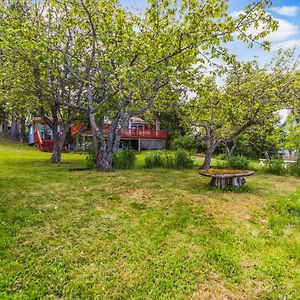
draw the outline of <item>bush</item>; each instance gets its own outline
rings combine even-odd
[[[297,163],[293,163],[289,165],[288,170],[289,174],[293,176],[300,177],[300,158],[298,158],[296,162]]]
[[[186,150],[182,149],[178,149],[175,153],[175,157],[174,161],[175,165],[175,168],[179,169],[188,168],[192,168],[193,164],[193,160],[190,155]]]
[[[86,153],[85,151],[86,156],[85,158],[87,163],[87,167],[90,169],[94,169],[96,164],[96,155],[92,146],[90,144],[90,146],[86,148]]]
[[[145,157],[145,167],[148,168],[156,168],[163,167],[163,159],[161,154],[159,153],[151,153]]]
[[[113,159],[113,168],[116,169],[133,169],[135,165],[136,159],[136,151],[133,151],[135,150],[129,148],[125,148],[123,151],[119,151],[115,152]]]
[[[226,154],[222,154],[224,153],[220,154],[216,157],[218,160],[225,161],[228,159],[228,155]]]
[[[193,165],[193,160],[190,155],[188,151],[181,149],[180,149],[175,152],[175,155],[158,153],[152,153],[146,156],[145,159],[145,167],[148,168],[178,168],[176,169],[191,168]]]
[[[171,169],[172,167],[173,169],[175,165],[174,156],[170,154],[164,154],[162,158],[163,162],[163,167]]]
[[[177,150],[180,149],[184,149],[190,152],[197,152],[198,148],[199,148],[200,144],[199,140],[194,136],[187,135],[185,136],[180,136],[174,139],[171,145],[173,149]]]
[[[286,175],[287,173],[287,169],[284,168],[284,164],[282,160],[278,159],[276,160],[268,160],[266,163],[265,171],[268,173],[278,175]]]
[[[249,161],[246,157],[240,156],[227,156],[225,164],[226,168],[235,169],[248,169],[249,167]]]

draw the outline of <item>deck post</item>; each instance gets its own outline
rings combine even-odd
[[[86,139],[85,135],[83,135],[82,142],[82,149],[85,153],[87,149],[86,144]]]
[[[141,141],[142,140],[138,139],[138,150],[140,153],[141,149]]]
[[[79,137],[80,136],[76,135],[75,142],[75,150],[78,151],[80,147],[79,144]]]

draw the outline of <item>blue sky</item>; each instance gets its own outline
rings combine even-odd
[[[296,53],[300,55],[300,0],[274,0],[272,8],[268,10],[279,22],[279,28],[277,32],[271,34],[268,39],[272,42],[272,49],[269,53],[256,46],[252,49],[248,49],[246,44],[238,42],[231,43],[228,47],[232,53],[237,54],[240,60],[249,60],[257,56],[261,64],[268,62],[274,54],[275,55],[278,48],[282,48],[286,49],[296,47]],[[252,2],[251,0],[229,0],[230,6],[230,12],[232,13],[241,11],[244,7]],[[138,7],[142,8],[146,6],[146,0],[121,0],[122,4],[131,8]]]

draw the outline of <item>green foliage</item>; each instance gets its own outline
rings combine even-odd
[[[154,152],[156,153],[151,153],[146,156],[145,159],[145,168],[155,168],[164,167],[163,158],[163,157],[161,153],[158,153]]]
[[[175,156],[174,163],[175,168],[179,169],[192,168],[193,164],[193,160],[189,153],[185,150],[183,149],[179,149],[175,152]]]
[[[216,156],[218,157],[216,157],[217,159],[222,161],[226,161],[228,157],[229,156],[223,153],[220,154]]]
[[[248,169],[249,167],[249,161],[246,157],[242,156],[227,156],[225,162],[225,167],[232,169]]]
[[[288,170],[289,174],[293,176],[300,177],[300,157],[298,157],[296,163],[292,163],[288,166]]]
[[[113,168],[116,169],[132,169],[135,167],[136,157],[136,151],[130,148],[126,148],[122,151],[119,151],[115,152],[113,159]]]
[[[300,133],[300,122],[299,118],[300,114],[300,110],[299,112],[295,112],[294,114],[290,113],[286,121],[286,123],[284,127],[283,126],[284,130],[281,131],[281,138],[282,140],[281,147],[285,149],[293,150],[300,149],[300,137],[299,139]]]
[[[168,169],[174,168],[175,164],[175,160],[174,155],[166,153],[165,153],[163,157],[163,166],[166,168],[170,168]]]
[[[273,160],[269,160],[266,162],[265,171],[265,172],[276,175],[286,175],[287,173],[287,169],[285,169],[284,164],[282,159],[277,159]]]
[[[276,21],[265,11],[268,1],[264,0],[258,5],[248,5],[237,18],[232,16],[226,1],[209,0],[182,1],[181,6],[172,0],[150,1],[142,14],[137,14],[126,8],[118,1],[105,0],[73,1],[66,0],[56,1],[2,1],[0,22],[1,30],[0,47],[5,61],[3,65],[8,74],[0,73],[4,79],[8,78],[10,101],[14,107],[21,109],[22,103],[26,112],[38,107],[44,109],[46,114],[56,108],[56,116],[63,116],[72,120],[78,118],[78,110],[84,115],[89,111],[90,124],[99,137],[102,149],[107,149],[106,157],[111,158],[114,147],[112,139],[105,139],[101,124],[104,118],[112,120],[118,125],[127,122],[127,116],[137,116],[154,107],[158,110],[162,110],[161,101],[169,107],[178,101],[179,95],[175,90],[182,92],[197,72],[201,77],[207,70],[207,61],[211,62],[218,57],[228,63],[235,59],[223,46],[235,38],[251,46],[255,40],[260,40],[276,28]],[[254,26],[262,28],[259,32],[250,34],[248,29]],[[181,116],[176,116],[170,124],[176,132],[182,129],[172,122]],[[115,125],[111,136],[114,137],[119,127]]]
[[[298,157],[295,163],[289,163],[286,167],[282,159],[275,159],[267,160],[265,165],[263,169],[266,173],[283,176],[288,175],[294,176],[296,177],[300,177],[300,160]]]
[[[264,126],[256,126],[250,129],[246,132],[240,135],[236,142],[237,142],[234,151],[235,152],[252,159],[257,159],[261,158],[262,154],[269,153],[274,153],[279,152],[280,148],[277,138],[278,124],[280,124],[280,117],[278,113],[278,117],[275,113],[273,118],[265,122]]]
[[[174,139],[171,146],[172,146],[172,148],[176,150],[179,149],[184,149],[190,152],[197,152],[198,149],[200,145],[199,139],[197,137],[190,135],[187,135],[183,136],[179,136]]]
[[[96,155],[94,150],[92,146],[90,145],[86,148],[85,157],[87,165],[88,168],[90,169],[94,169],[96,165]]]
[[[262,68],[257,60],[243,63],[233,63],[232,69],[228,70],[226,80],[224,85],[221,89],[216,82],[216,76],[198,79],[197,77],[190,83],[194,96],[183,104],[185,111],[187,126],[192,126],[197,127],[201,139],[209,152],[213,152],[218,148],[237,140],[241,135],[251,131],[262,131],[263,140],[266,131],[275,124],[278,119],[277,111],[287,107],[291,92],[291,85],[289,84],[290,74],[296,68],[296,64],[290,67],[293,54],[287,52],[285,53],[279,53],[278,57]],[[247,145],[249,140],[244,141],[243,149],[247,149]],[[265,146],[258,145],[260,149]]]
[[[113,168],[117,170],[122,169],[132,169],[135,167],[136,157],[136,151],[133,151],[135,150],[128,148],[126,148],[122,151],[118,151],[114,153],[112,164],[113,162]],[[86,151],[86,157],[87,167],[90,169],[94,169],[96,165],[97,160],[96,159],[96,155],[92,147],[90,146],[89,146]]]
[[[187,151],[183,149],[179,149],[172,155],[173,154],[163,153],[151,153],[145,157],[145,168],[168,168],[185,169],[192,168],[193,164],[193,160],[188,151]]]

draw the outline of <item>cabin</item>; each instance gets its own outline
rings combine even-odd
[[[28,144],[34,146],[42,151],[47,152],[52,152],[54,143],[52,130],[49,125],[42,121],[41,118],[35,118],[32,125],[30,126],[29,127]],[[69,150],[70,141],[71,140],[67,139],[67,143],[65,146],[65,151]],[[63,125],[59,123],[58,130],[58,131],[62,132],[63,130]],[[72,139],[75,140],[75,137]]]
[[[168,133],[164,130],[160,130],[160,124],[158,120],[154,123],[156,128],[152,129],[147,122],[140,118],[134,117],[129,120],[128,127],[121,132],[121,139],[119,149],[121,150],[128,147],[132,148],[138,151],[145,150],[161,150],[166,148],[166,141],[168,137]],[[43,151],[48,152],[52,152],[53,148],[53,137],[51,128],[39,118],[35,118],[33,124],[29,129],[29,144],[33,145]],[[85,151],[92,141],[92,132],[90,126],[83,130],[83,123],[78,123],[73,125],[72,125],[66,141],[65,150],[70,150]],[[107,121],[104,126],[104,135],[108,137],[109,130],[111,125],[109,121]],[[61,132],[64,127],[60,124]]]

